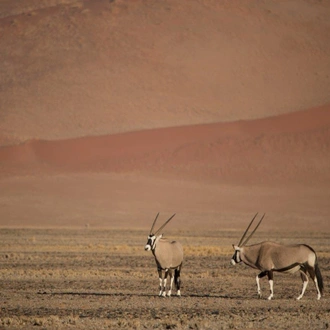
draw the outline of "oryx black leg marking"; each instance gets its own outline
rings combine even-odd
[[[159,296],[166,296],[166,287],[167,279],[169,271],[169,269],[166,269],[164,270],[160,268],[158,268],[159,279],[160,285],[159,283],[160,289]]]
[[[173,271],[174,270],[170,269],[168,271],[169,278],[170,280],[169,289],[167,293],[167,296],[171,296],[172,292],[173,281],[174,279],[173,275]]]
[[[159,267],[156,269],[158,270],[159,280],[159,296],[161,296],[163,291],[162,292],[163,284],[163,272],[161,268]]]
[[[270,288],[270,294],[268,298],[266,299],[271,300],[273,296],[273,271],[271,270],[267,272],[268,279]]]
[[[167,278],[169,273],[169,269],[165,269],[164,273],[163,286],[162,296],[166,296],[166,290]]]
[[[317,290],[318,296],[318,301],[321,297],[321,294],[323,286],[323,283],[321,274],[317,264],[316,263],[315,269],[311,267],[310,267],[307,269],[309,274],[313,281]],[[318,272],[319,278],[317,275]]]
[[[307,271],[305,267],[303,265],[300,269],[300,276],[303,283],[303,285],[300,296],[296,298],[298,299],[296,300],[300,300],[303,296],[307,287],[308,281]]]
[[[259,280],[267,275],[268,272],[266,271],[262,271],[264,272],[259,273],[256,278],[257,286],[257,290],[259,298],[261,298],[262,295],[260,286],[260,282]]]
[[[180,274],[181,270],[182,264],[176,269],[175,268],[174,279],[177,291],[177,295],[180,296],[181,294],[180,290],[181,284]]]

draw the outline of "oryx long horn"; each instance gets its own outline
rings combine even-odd
[[[263,215],[259,222],[255,228],[252,232],[244,242],[242,245],[243,246],[247,244],[249,240],[253,235],[261,223],[265,215],[264,213]]]
[[[157,214],[152,226],[150,231],[150,235],[151,235],[156,222],[159,215],[159,211],[158,214]]]
[[[157,230],[155,234],[156,234],[164,228],[168,223],[175,215],[174,213],[161,227]]]
[[[247,233],[253,222],[258,214],[257,212],[251,221],[249,225],[245,231],[239,243],[238,244],[239,248],[241,245],[241,244],[245,237]]]

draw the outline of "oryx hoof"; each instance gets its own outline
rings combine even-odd
[[[172,296],[171,295],[171,292],[170,291],[165,295],[168,297]]]

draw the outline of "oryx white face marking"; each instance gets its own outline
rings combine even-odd
[[[147,244],[145,246],[145,250],[147,251],[149,251],[153,248],[156,237],[156,236],[152,234],[148,236]]]

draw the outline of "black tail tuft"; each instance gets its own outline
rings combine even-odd
[[[323,291],[323,287],[324,289],[323,283],[323,279],[321,274],[320,269],[317,263],[315,265],[315,273],[317,280],[318,286],[321,293],[322,295]]]

